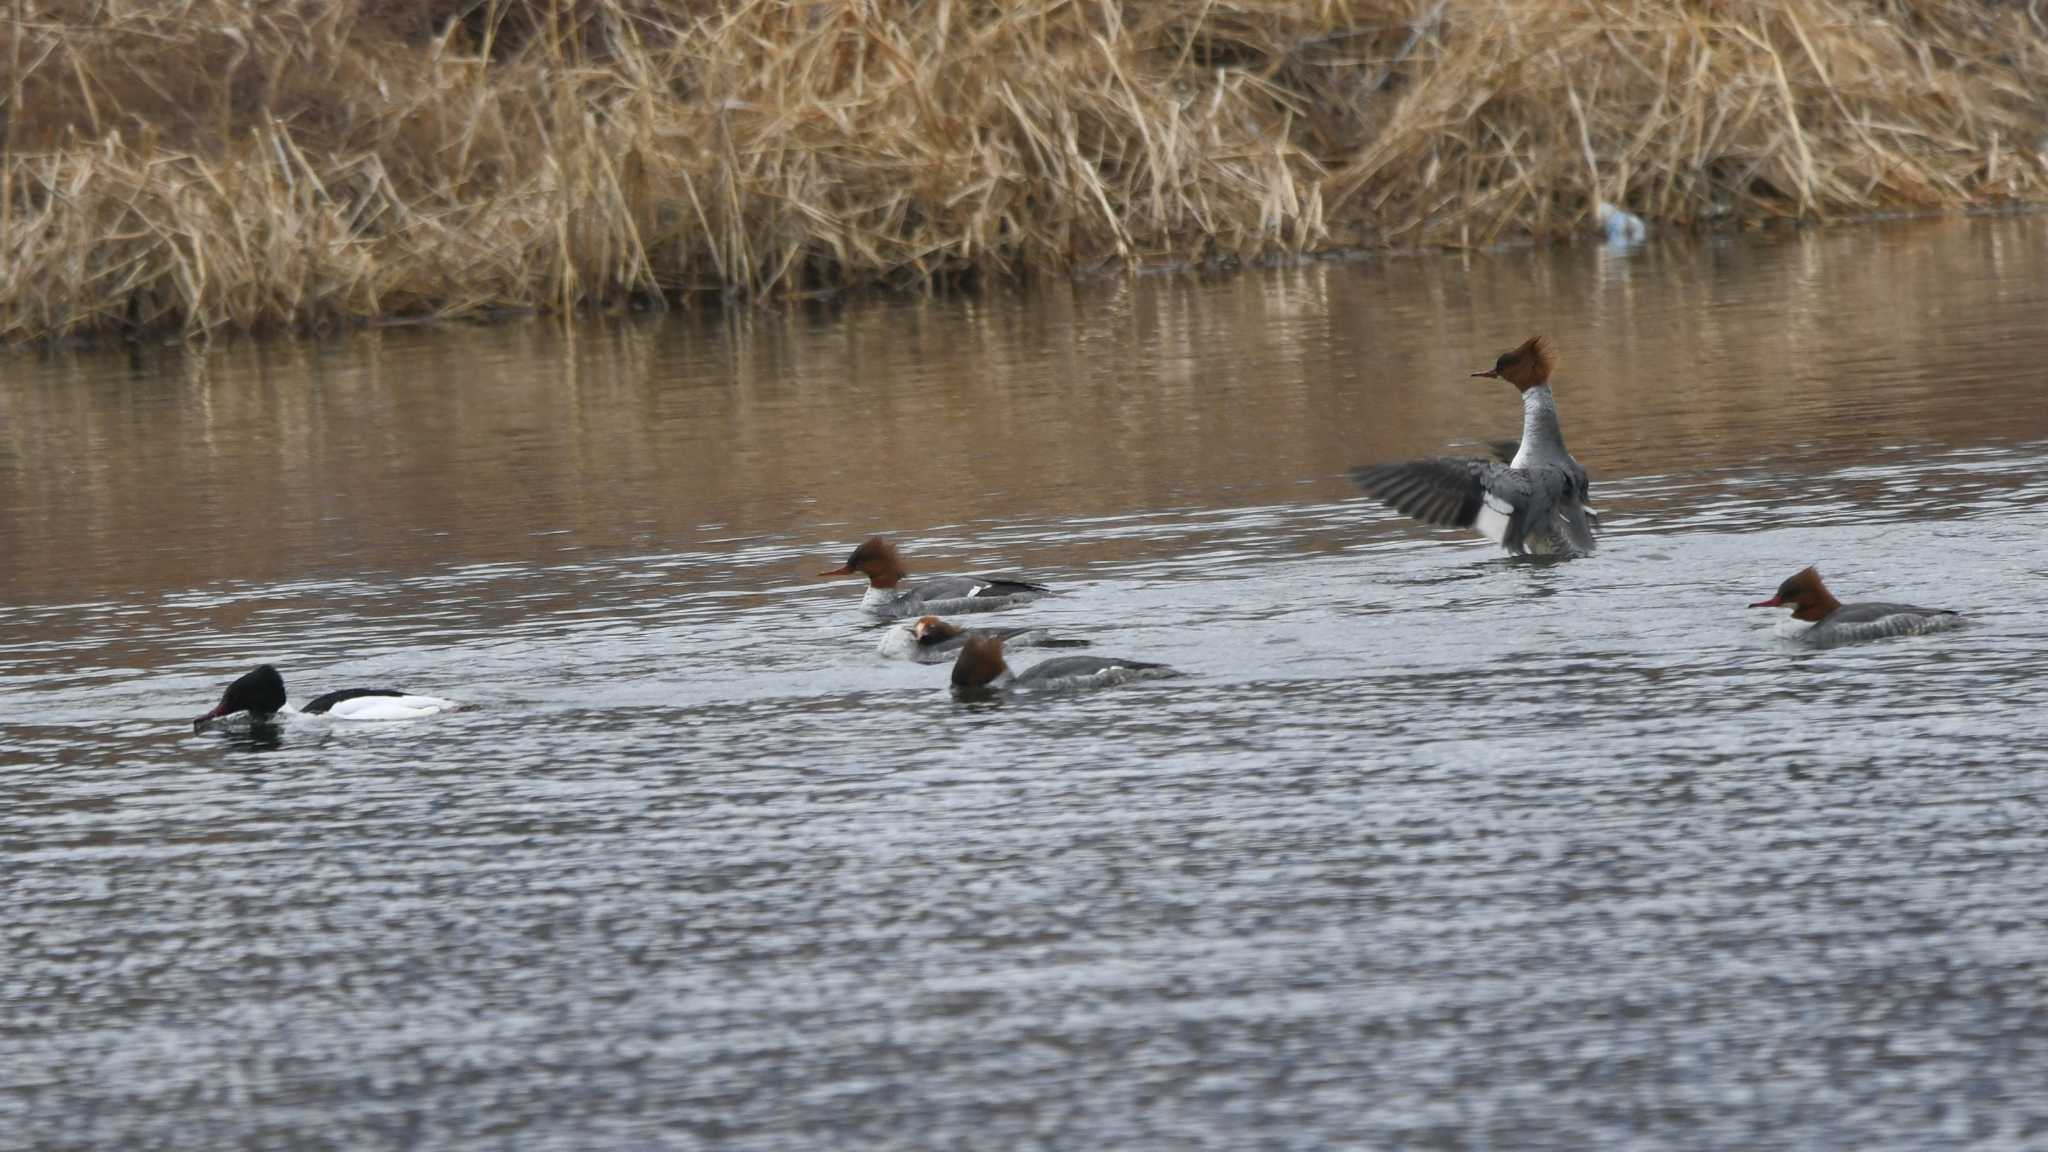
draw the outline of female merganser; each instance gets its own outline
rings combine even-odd
[[[1472,528],[1513,554],[1585,555],[1594,552],[1598,515],[1584,503],[1589,493],[1588,475],[1565,448],[1549,380],[1558,358],[1548,338],[1538,335],[1500,356],[1491,370],[1475,373],[1473,377],[1505,379],[1521,392],[1524,414],[1523,435],[1507,464],[1478,459],[1435,457],[1355,468],[1350,477],[1360,489],[1398,511],[1436,526]]]
[[[272,665],[263,664],[233,681],[224,692],[218,706],[193,721],[194,732],[202,731],[215,721],[246,712],[251,723],[269,723],[277,713],[294,711],[351,720],[409,720],[456,708],[454,702],[436,697],[410,695],[394,690],[374,688],[345,689],[316,697],[302,709],[291,709],[287,704],[284,681]]]
[[[993,635],[1010,647],[1087,647],[1088,641],[1054,637],[1043,627],[1027,627],[968,630],[934,616],[924,616],[913,622],[902,622],[885,631],[878,646],[879,653],[886,658],[903,659],[925,664],[945,663],[955,658],[970,636]]]
[[[1810,566],[1784,581],[1770,599],[1752,603],[1751,608],[1793,607],[1792,619],[1813,624],[1791,638],[1807,646],[1827,647],[1897,636],[1943,631],[1963,626],[1963,618],[1955,611],[1892,603],[1863,603],[1843,605],[1826,588],[1816,567]]]
[[[908,572],[895,545],[876,535],[858,546],[841,568],[817,574],[821,578],[862,574],[870,581],[862,602],[863,611],[883,619],[895,620],[923,615],[988,611],[1019,605],[1051,593],[1048,587],[1007,576],[936,576],[914,583],[905,582]]]
[[[1059,657],[1043,661],[1019,673],[1012,673],[1003,659],[1003,639],[994,635],[978,633],[969,635],[952,670],[951,683],[955,695],[973,695],[1012,690],[1043,690],[1103,686],[1135,680],[1177,675],[1174,670],[1162,664],[1121,659],[1077,656]]]

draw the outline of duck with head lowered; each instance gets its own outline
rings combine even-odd
[[[1361,490],[1399,512],[1439,527],[1471,528],[1512,554],[1575,556],[1593,553],[1599,516],[1588,506],[1589,480],[1586,471],[1565,448],[1550,380],[1558,359],[1552,343],[1540,334],[1498,357],[1492,369],[1472,374],[1474,378],[1502,379],[1515,386],[1521,395],[1524,419],[1522,436],[1506,462],[1438,456],[1352,469],[1351,479]]]
[[[912,582],[897,546],[880,536],[871,537],[856,548],[841,567],[817,574],[820,578],[862,575],[869,581],[861,606],[866,613],[887,620],[996,610],[1022,604],[1052,594],[1049,587],[1007,575],[939,575]]]
[[[1163,664],[1110,657],[1066,656],[1043,661],[1014,673],[1005,662],[1003,640],[995,634],[969,634],[953,667],[950,680],[954,695],[965,698],[980,698],[1003,692],[1024,690],[1053,691],[1102,686],[1141,679],[1177,676],[1175,670]]]
[[[1088,641],[1057,636],[1044,626],[969,629],[934,616],[923,616],[914,621],[904,621],[886,629],[878,645],[879,654],[886,658],[907,660],[924,664],[945,663],[956,658],[970,638],[985,634],[996,636],[1008,647],[1080,648],[1090,646]]]
[[[279,713],[328,716],[335,719],[358,720],[410,720],[456,709],[456,703],[442,698],[409,694],[384,687],[343,689],[315,697],[302,708],[294,709],[288,704],[284,680],[274,665],[262,664],[230,683],[215,707],[192,721],[196,733],[232,720],[258,725],[274,723]]]

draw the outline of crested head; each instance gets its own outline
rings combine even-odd
[[[1531,337],[1515,348],[1500,355],[1492,369],[1472,374],[1476,377],[1505,379],[1523,391],[1535,387],[1547,385],[1559,359],[1554,346],[1546,336],[1538,335]]]
[[[1003,646],[1000,637],[985,633],[971,635],[966,641],[952,669],[951,684],[955,690],[971,690],[988,686],[1007,670],[1003,655]]]
[[[878,534],[869,538],[855,549],[841,568],[821,573],[821,577],[844,576],[859,574],[867,576],[872,587],[885,589],[895,587],[908,572],[895,545]]]
[[[939,643],[959,635],[964,629],[935,616],[924,616],[915,621],[911,629],[914,638],[920,644],[930,644]]]
[[[223,693],[218,706],[193,721],[195,731],[204,726],[207,721],[245,711],[258,718],[266,717],[282,709],[286,702],[286,690],[280,673],[271,664],[262,664],[232,682]]]
[[[1825,586],[1816,566],[1809,566],[1781,582],[1771,599],[1751,604],[1750,607],[1769,607],[1792,606],[1794,619],[1811,622],[1820,621],[1840,607],[1840,603]]]

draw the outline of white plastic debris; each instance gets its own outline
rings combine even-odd
[[[1607,243],[1618,246],[1629,246],[1643,241],[1647,231],[1645,223],[1640,217],[1604,201],[1598,201],[1596,205],[1595,216],[1599,225],[1604,229]]]

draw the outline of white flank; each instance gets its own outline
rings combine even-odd
[[[1507,501],[1491,492],[1484,492],[1482,506],[1473,524],[1474,530],[1496,544],[1504,546],[1509,522],[1513,514],[1513,508]]]
[[[365,696],[342,701],[334,705],[327,714],[334,719],[356,721],[398,721],[422,718],[455,708],[454,702],[445,699],[427,696],[401,696],[395,697]]]

